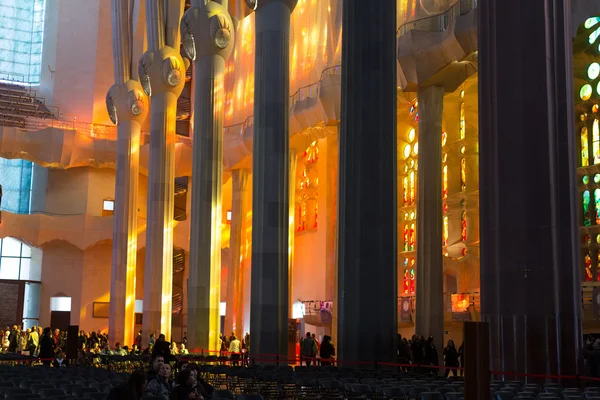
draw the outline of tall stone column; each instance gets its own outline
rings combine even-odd
[[[147,115],[149,107],[148,100],[136,78],[137,73],[131,70],[132,49],[130,27],[129,0],[112,0],[111,4],[113,32],[113,49],[115,84],[109,89],[106,100],[108,113],[113,123],[117,124],[117,155],[114,216],[113,221],[113,240],[110,297],[109,338],[111,343],[132,343],[135,335],[135,297],[137,238],[137,214],[139,163],[139,151],[141,126]]]
[[[194,102],[193,125],[195,131],[193,145],[192,202],[190,241],[190,276],[188,282],[188,336],[189,346],[193,349],[219,350],[220,317],[221,245],[223,152],[224,86],[224,67],[233,49],[236,20],[232,20],[227,8],[227,0],[210,1],[200,0],[193,0],[191,8],[186,11],[181,22],[181,32],[186,56],[193,61],[195,75],[193,84]]]
[[[525,4],[518,0],[497,0],[479,2],[479,92],[481,287],[482,319],[490,323],[491,365],[492,370],[553,375],[575,375],[580,373],[582,337],[580,264],[578,249],[576,182],[576,155],[574,139],[574,101],[572,57],[571,3],[559,0],[531,0]]]
[[[247,200],[247,192],[249,173],[248,169],[238,169],[232,171],[232,216],[230,236],[230,247],[231,251],[234,280],[233,285],[233,295],[228,294],[228,300],[233,302],[233,319],[232,330],[236,330],[235,331],[241,341],[244,334],[244,272],[242,256],[242,246],[245,233],[244,229],[245,225],[245,214],[248,209]]]
[[[288,312],[291,319],[293,305],[295,301],[293,297],[294,267],[295,245],[295,232],[296,228],[295,215],[295,197],[297,181],[296,183],[297,162],[298,158],[296,149],[292,148],[290,150],[289,189],[289,210],[288,233]]]
[[[417,233],[416,316],[415,333],[426,337],[433,336],[436,341],[437,348],[442,349],[444,345],[443,274],[442,233],[442,148],[441,140],[444,87],[429,87],[418,90],[419,117],[418,126],[419,130],[418,137],[419,151],[418,155],[417,204]]]
[[[249,7],[256,11],[255,26],[255,74],[253,168],[252,272],[251,287],[251,346],[253,354],[288,354],[288,235],[289,211],[289,48],[290,16],[298,0],[246,0]]]
[[[170,340],[172,308],[172,291],[174,188],[174,172],[176,133],[176,117],[177,99],[183,90],[187,66],[180,54],[178,23],[183,12],[184,0],[171,1],[166,8],[161,0],[146,0],[146,24],[148,35],[148,50],[141,57],[138,70],[143,90],[151,98],[150,142],[147,215],[143,318],[143,341],[147,340],[150,333],[163,333]]]
[[[396,48],[395,43],[396,21],[396,0],[379,0],[375,1],[346,1],[343,8],[342,89],[341,124],[339,144],[338,273],[338,297],[336,302],[338,323],[338,354],[340,359],[356,362],[393,361],[396,357],[397,313],[397,287],[396,132]]]

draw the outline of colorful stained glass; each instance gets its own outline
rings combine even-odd
[[[589,282],[593,280],[592,267],[592,260],[591,256],[590,251],[587,251],[584,258],[585,272],[585,282]]]
[[[596,218],[596,225],[600,225],[600,189],[596,189],[595,191],[594,189],[594,205]]]
[[[599,269],[600,263],[600,250],[598,250],[597,253],[597,259],[596,276],[596,280],[599,281],[600,281],[600,267]]]
[[[459,127],[459,135],[461,140],[465,138],[466,134],[465,117],[465,103],[461,101],[460,106]]]
[[[461,216],[461,238],[463,242],[466,242],[467,238],[467,216],[466,211],[462,211]]]
[[[589,140],[588,135],[588,131],[587,127],[583,127],[581,130],[581,166],[588,166],[589,164],[589,146],[588,142]]]
[[[442,198],[445,199],[448,197],[448,166],[444,164],[443,168],[442,179]]]
[[[404,270],[403,285],[403,293],[405,294],[409,294],[409,272],[408,270]]]
[[[600,74],[600,65],[596,62],[592,62],[588,67],[587,74],[589,79],[591,80],[595,80]]]
[[[409,227],[406,223],[404,226],[404,236],[403,234],[404,240],[404,244],[403,248],[405,252],[408,251],[409,247]]]
[[[412,149],[410,144],[406,144],[404,147],[403,154],[405,159],[409,157],[411,153]]]
[[[583,184],[586,185],[589,183],[589,177],[590,176],[587,175],[583,176],[582,181]]]
[[[466,162],[465,158],[462,158],[460,164],[460,173],[461,187],[461,191],[465,191],[466,189]]]
[[[597,118],[593,121],[592,130],[593,151],[594,159],[594,164],[599,164],[600,162],[600,122]]]
[[[316,228],[318,227],[318,203],[319,202],[315,201],[314,212],[314,222],[313,227]]]
[[[447,246],[448,245],[449,227],[449,221],[448,216],[444,216],[443,219],[443,246]]]
[[[409,131],[408,135],[408,139],[411,144],[415,139],[416,137],[416,132],[414,128],[411,128]]]
[[[414,155],[418,155],[418,142],[416,142],[413,147],[413,153]]]
[[[593,93],[593,89],[591,85],[589,84],[584,84],[580,89],[579,95],[580,95],[581,100],[586,101],[590,99]]]
[[[306,149],[305,154],[306,159],[308,164],[313,164],[317,162],[319,157],[319,152],[318,143],[315,141]]]
[[[403,179],[403,198],[404,206],[407,206],[409,201],[408,194],[409,189],[408,184],[408,178],[406,175]]]
[[[583,193],[582,197],[583,209],[583,223],[586,227],[591,225],[590,204],[590,194],[589,190],[585,190]]]
[[[414,251],[415,249],[415,224],[411,224],[409,232],[409,249],[410,251]]]
[[[594,177],[594,183],[600,183],[600,174],[595,174]]]
[[[414,294],[415,292],[415,270],[413,267],[410,271],[410,286],[409,290],[410,294]]]
[[[447,140],[447,134],[446,132],[442,132],[442,146],[443,148],[446,144]]]
[[[415,173],[414,171],[410,171],[409,176],[409,188],[410,186],[409,193],[409,205],[414,205],[415,203],[415,194],[416,190]]]

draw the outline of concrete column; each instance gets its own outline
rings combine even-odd
[[[395,43],[396,21],[396,0],[379,0],[375,1],[346,1],[343,8],[342,90],[341,125],[339,144],[338,271],[338,297],[336,303],[338,323],[337,338],[339,359],[355,362],[392,361],[396,358],[397,313],[397,294],[396,149],[396,52]]]
[[[551,375],[576,375],[581,373],[582,318],[581,313],[581,286],[577,220],[576,167],[572,57],[571,4],[560,0],[535,0],[524,3],[518,0],[479,2],[479,96],[481,283],[482,319],[490,324],[491,369],[516,373],[541,373]]]
[[[201,1],[195,0],[191,8],[187,10],[181,22],[182,39],[186,56],[193,61],[195,77],[193,84],[194,102],[193,124],[195,131],[193,147],[192,201],[190,240],[190,275],[188,283],[188,344],[192,350],[219,350],[220,317],[221,245],[223,150],[224,88],[224,73],[225,63],[233,49],[235,26],[227,8],[227,1]],[[228,308],[232,309],[232,303]]]
[[[231,331],[235,331],[237,336],[241,340],[244,334],[243,316],[244,296],[244,275],[242,259],[242,245],[244,234],[244,226],[245,214],[248,208],[246,199],[249,174],[248,169],[237,169],[232,171],[232,202],[230,231],[231,271],[229,275],[227,300],[228,304],[228,317],[231,321],[230,326],[226,324],[228,335]]]
[[[178,0],[169,3],[165,10],[162,0],[146,0],[148,43],[148,50],[141,57],[138,70],[141,83],[144,91],[151,99],[150,142],[146,240],[143,318],[143,340],[147,341],[150,333],[163,333],[170,340],[172,307],[172,292],[174,185],[174,171],[176,132],[176,119],[177,99],[184,87],[187,65],[180,56],[178,35],[173,35],[173,19],[179,20],[183,11],[183,1]]]
[[[444,89],[440,87],[428,87],[418,91],[419,114],[418,129],[418,145],[417,206],[416,245],[417,249],[416,294],[416,316],[415,333],[426,337],[433,336],[438,349],[443,349],[444,332],[443,291],[442,216],[442,147],[441,142]]]
[[[113,223],[113,241],[110,296],[109,339],[112,344],[119,342],[123,345],[132,343],[134,339],[135,313],[135,293],[137,250],[137,218],[140,138],[141,126],[147,115],[149,107],[148,99],[138,81],[130,79],[132,75],[131,66],[131,40],[128,0],[113,0],[111,4],[113,28],[113,48],[115,83],[109,90],[106,101],[109,115],[113,123],[117,124],[117,153],[114,214]]]
[[[251,307],[251,346],[253,354],[288,354],[288,260],[289,188],[289,49],[290,15],[298,0],[247,0],[248,4],[256,10],[254,128],[253,155],[253,197]]]

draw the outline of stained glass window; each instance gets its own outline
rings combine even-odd
[[[411,224],[409,234],[409,249],[410,251],[414,251],[415,249],[415,223]]]
[[[587,29],[595,28],[589,32],[588,41],[590,44],[594,44],[596,40],[600,37],[600,26],[597,25],[600,23],[600,17],[593,17],[587,19],[584,24],[584,27]]]
[[[598,250],[597,253],[597,261],[596,276],[597,274],[596,280],[599,281],[600,281],[600,267],[599,269],[600,263],[600,250]]]
[[[403,285],[403,293],[405,294],[409,294],[409,272],[408,270],[404,270]]]
[[[592,126],[592,132],[593,148],[594,160],[594,164],[599,164],[600,162],[600,129],[599,120],[595,119]]]
[[[584,258],[585,270],[585,282],[589,282],[593,280],[592,267],[592,260],[591,256],[590,251],[587,251]]]
[[[584,126],[581,130],[581,165],[584,166],[588,166],[589,164],[589,159],[588,128]]]
[[[442,199],[446,199],[448,195],[448,166],[444,164],[443,168],[442,179]]]
[[[403,179],[403,198],[404,206],[407,206],[409,201],[408,195],[409,189],[408,178],[406,175]]]
[[[42,56],[45,0],[0,0],[0,79],[6,79],[31,84],[40,84],[40,79]]]
[[[461,101],[460,106],[459,129],[459,133],[460,137],[461,140],[465,138],[466,134],[465,123],[465,103]]]
[[[462,158],[460,162],[460,176],[461,186],[461,190],[464,191],[466,190],[466,162],[465,158]]]
[[[582,179],[583,184],[586,185],[589,183],[589,177],[588,175],[584,175]]]
[[[405,224],[404,227],[404,245],[403,247],[405,252],[409,250],[409,228],[408,224]]]
[[[589,226],[591,225],[590,204],[590,194],[589,190],[585,190],[582,195],[583,199],[582,201],[583,205],[583,222],[585,226]]]
[[[415,292],[415,270],[413,267],[410,271],[410,289],[409,287],[410,294],[414,294]]]
[[[3,195],[0,209],[8,211],[12,213],[25,214],[30,213],[31,185],[33,166],[32,162],[19,159],[6,159],[0,158],[0,184],[3,190]]]
[[[410,171],[409,176],[409,183],[410,187],[409,194],[409,205],[414,205],[415,203],[415,194],[416,190],[415,185],[416,185],[415,180],[415,173],[414,171]]]
[[[447,140],[447,134],[444,130],[444,132],[442,132],[442,147],[445,147]]]
[[[449,227],[449,223],[448,216],[444,216],[443,219],[443,246],[447,246],[448,245]]]
[[[594,190],[594,195],[595,215],[595,223],[596,225],[600,225],[600,189],[598,188]]]
[[[590,99],[593,93],[593,90],[591,85],[590,84],[586,84],[581,87],[579,95],[580,95],[581,100],[586,101]]]
[[[461,216],[461,238],[463,242],[466,242],[467,238],[467,216],[466,211],[462,211]]]

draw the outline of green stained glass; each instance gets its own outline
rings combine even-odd
[[[591,33],[590,32],[589,39],[588,39],[590,44],[594,44],[596,40],[600,37],[600,28],[598,28]]]
[[[586,189],[583,193],[582,197],[583,213],[583,222],[584,226],[589,226],[591,225],[590,204],[591,200],[590,196],[590,192]]]
[[[600,188],[598,188],[594,190],[594,196],[595,216],[595,223],[596,225],[600,225]]]
[[[599,64],[596,62],[593,63],[589,65],[587,73],[589,79],[591,80],[595,80],[600,74],[600,64]]]
[[[594,26],[600,22],[600,17],[590,17],[592,18],[588,18],[584,23],[584,27],[587,29],[589,29]]]
[[[593,93],[593,90],[591,85],[590,84],[586,84],[582,86],[579,93],[581,100],[586,101],[590,99]]]
[[[28,84],[39,84],[41,67],[45,5],[45,0],[0,0],[0,79],[22,82]]]
[[[587,185],[589,182],[589,176],[585,175],[586,176],[583,176],[582,180],[583,184]]]
[[[600,174],[595,174],[594,177],[594,183],[600,183]]]

